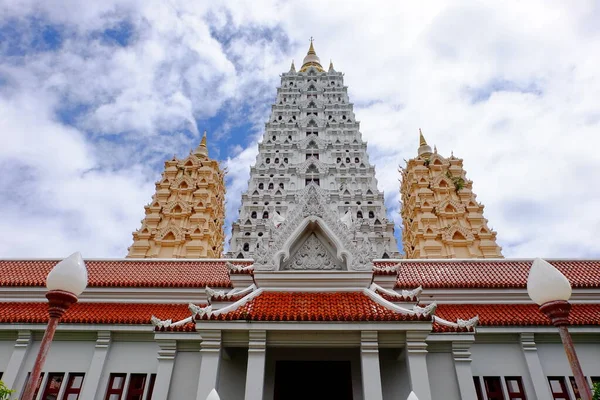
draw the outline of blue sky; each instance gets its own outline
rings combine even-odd
[[[292,58],[298,65],[306,52],[309,37],[314,36],[317,52],[325,64],[331,58],[337,70],[343,70],[355,111],[391,217],[399,224],[398,165],[416,154],[418,127],[442,154],[461,157],[491,226],[495,231],[507,257],[599,257],[600,216],[595,210],[600,197],[596,176],[600,168],[600,157],[592,150],[598,147],[600,78],[598,73],[600,40],[600,8],[595,0],[572,3],[537,1],[498,4],[433,1],[429,5],[384,3],[375,8],[362,3],[261,1],[253,2],[168,2],[128,0],[101,2],[7,0],[0,5],[0,165],[0,257],[62,257],[78,249],[87,257],[123,257],[151,196],[165,160],[175,154],[182,157],[198,145],[203,129],[208,131],[210,153],[228,168],[227,223],[234,219],[281,74],[288,70]]]

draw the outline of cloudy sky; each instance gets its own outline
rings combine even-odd
[[[235,216],[279,80],[279,74],[288,70],[291,60],[302,61],[312,35],[322,62],[332,59],[337,70],[344,71],[351,98],[391,217],[398,222],[398,165],[416,153],[419,126],[441,154],[461,157],[491,225],[506,257],[600,257],[600,49],[600,2],[594,0],[505,2],[443,1],[414,2],[318,1],[287,2],[271,1],[195,1],[107,0],[91,2],[75,0],[0,0],[0,257],[63,257],[78,249],[87,257],[123,257],[131,241],[131,232],[138,228],[166,159],[175,154],[182,157],[198,144],[203,129],[208,130],[210,154],[228,168],[227,222]]]

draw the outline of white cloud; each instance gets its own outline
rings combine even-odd
[[[598,131],[600,127],[600,78],[597,72],[600,45],[599,8],[595,1],[571,3],[536,1],[495,4],[433,1],[424,6],[414,3],[321,2],[233,1],[221,4],[179,2],[127,1],[91,3],[74,1],[9,1],[0,6],[0,25],[12,24],[20,34],[26,54],[0,58],[0,164],[2,168],[0,200],[5,206],[0,213],[0,256],[63,256],[78,248],[88,256],[123,256],[152,193],[163,161],[174,153],[184,155],[199,140],[197,122],[221,112],[225,118],[214,137],[227,138],[235,127],[249,122],[255,130],[236,140],[237,151],[220,155],[228,169],[227,221],[237,218],[237,209],[278,82],[278,74],[287,70],[292,57],[298,67],[312,35],[323,63],[332,57],[336,68],[344,72],[356,113],[392,217],[398,222],[398,165],[416,154],[418,127],[442,154],[463,157],[467,173],[507,256],[600,256],[600,219],[594,209],[600,197],[596,174],[600,167]],[[29,44],[36,34],[27,21],[33,16],[56,25],[65,34],[59,50],[31,52]],[[99,32],[129,22],[132,32],[126,47],[105,44]],[[85,106],[69,126],[56,114],[81,105]],[[0,43],[0,55],[10,50]]]

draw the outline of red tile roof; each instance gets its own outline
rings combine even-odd
[[[492,260],[446,261],[432,261],[425,260],[414,262],[401,262],[396,287],[407,288],[415,287],[420,285],[424,288],[525,288],[532,260]],[[571,260],[555,261],[549,260],[549,262],[562,272],[569,280],[574,288],[600,288],[600,260]],[[390,263],[377,263],[385,265]]]
[[[90,287],[198,287],[203,288],[207,286],[214,287],[232,287],[225,261],[204,261],[200,260],[186,261],[104,260],[87,260],[86,264],[88,271]],[[54,260],[0,260],[0,286],[44,286],[46,277],[49,272],[58,261]],[[250,264],[247,262],[238,264]]]
[[[315,293],[293,292],[286,293],[274,292],[264,292],[235,311],[211,318],[222,320],[285,321],[397,321],[418,320],[418,318],[396,313],[376,303],[360,292]],[[187,304],[92,303],[75,303],[61,319],[61,323],[84,324],[137,324],[150,325],[150,318],[153,314],[160,319],[176,322],[191,316]],[[459,318],[466,320],[478,314],[480,321],[478,326],[512,326],[551,325],[548,319],[538,311],[537,305],[531,304],[506,305],[502,304],[439,304],[435,316],[454,322]],[[48,306],[46,302],[32,303],[0,302],[0,323],[48,323]],[[600,325],[600,304],[573,304],[570,321],[574,325]],[[196,331],[193,322],[182,326],[165,329],[169,331]],[[434,332],[455,332],[457,330],[434,323]]]
[[[479,322],[478,326],[520,326],[543,325],[551,325],[550,320],[544,315],[540,313],[537,305],[533,304],[439,304],[436,311],[436,316],[455,323],[458,318],[467,319],[479,315]],[[573,304],[570,315],[570,321],[572,325],[600,325],[600,304]],[[434,323],[434,330],[440,332],[455,330]]]
[[[187,304],[157,304],[123,303],[74,303],[61,319],[61,323],[88,324],[145,324],[150,325],[150,319],[152,315],[164,320],[170,319],[174,322],[187,318],[191,315]],[[48,302],[28,303],[5,302],[0,304],[0,323],[48,323]]]
[[[430,317],[420,317],[400,314],[377,303],[361,292],[335,292],[331,293],[305,292],[263,292],[236,310],[225,314],[212,315],[210,319],[228,320],[277,321],[405,321],[430,320]]]
[[[90,287],[209,287],[232,287],[224,260],[215,261],[133,260],[87,260]],[[524,288],[532,260],[470,260],[466,261],[438,260],[425,260],[421,261],[380,261],[375,263],[378,268],[400,264],[396,287],[413,288],[421,285],[425,288]],[[0,286],[44,286],[47,274],[57,262],[56,260],[0,260]],[[600,288],[600,260],[563,260],[550,262],[565,274],[575,288]],[[233,262],[237,265],[251,265],[249,261]]]

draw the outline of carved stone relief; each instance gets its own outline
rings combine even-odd
[[[314,233],[311,233],[307,239],[293,256],[289,262],[283,265],[283,270],[341,270],[342,266],[336,262],[327,249]]]

